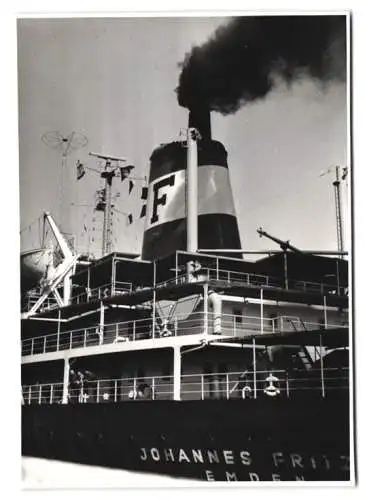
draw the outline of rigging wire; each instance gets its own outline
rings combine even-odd
[[[43,243],[42,240],[42,234],[41,221],[39,216],[38,221],[38,235],[39,245],[40,247],[44,246],[41,244]],[[43,231],[44,229],[44,224],[43,226]]]
[[[26,230],[30,230],[31,227],[41,219],[41,216],[38,216],[37,218],[33,220],[30,224],[28,224],[22,228],[20,230],[20,234],[24,232]]]

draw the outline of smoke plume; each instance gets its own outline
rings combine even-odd
[[[272,90],[279,78],[290,84],[295,80],[306,77],[312,78],[324,85],[336,80],[346,81],[346,16],[318,16],[273,16],[236,18],[216,31],[212,38],[200,47],[194,47],[181,64],[182,69],[177,90],[179,104],[190,109],[203,107],[226,114],[232,113],[244,105],[264,97]]]

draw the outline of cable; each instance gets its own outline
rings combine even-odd
[[[29,224],[28,224],[21,229],[20,230],[20,234],[26,230],[29,230],[40,218],[40,216],[38,216],[38,217]]]

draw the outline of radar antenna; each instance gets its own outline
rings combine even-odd
[[[65,225],[69,222],[68,211],[65,205],[65,182],[67,178],[67,160],[70,153],[84,147],[88,142],[87,136],[75,131],[71,132],[68,136],[63,136],[59,131],[48,131],[40,138],[47,146],[61,152],[61,170],[59,186],[60,192],[59,219],[60,225],[64,233],[67,233]]]

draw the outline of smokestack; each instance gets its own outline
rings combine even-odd
[[[241,245],[228,170],[227,153],[222,143],[212,140],[204,140],[197,142],[190,136],[193,148],[188,149],[186,142],[174,142],[163,145],[153,151],[150,160],[150,170],[142,255],[142,259],[151,260],[173,255],[177,250],[195,251],[196,247],[208,249],[241,249]],[[190,166],[196,174],[187,181],[193,184],[190,211],[191,221],[187,222],[187,197],[189,189],[186,182],[186,173]],[[207,123],[207,113],[202,115],[199,107],[199,115],[195,115],[195,108],[192,116],[205,116],[205,123]],[[196,234],[196,211],[198,230]],[[242,258],[239,253],[233,257]],[[193,120],[194,128],[198,128]],[[198,195],[194,194],[198,187]]]
[[[197,129],[200,135],[203,140],[211,140],[211,129],[210,112],[208,107],[202,106],[197,106],[189,110],[189,122],[188,127]]]

